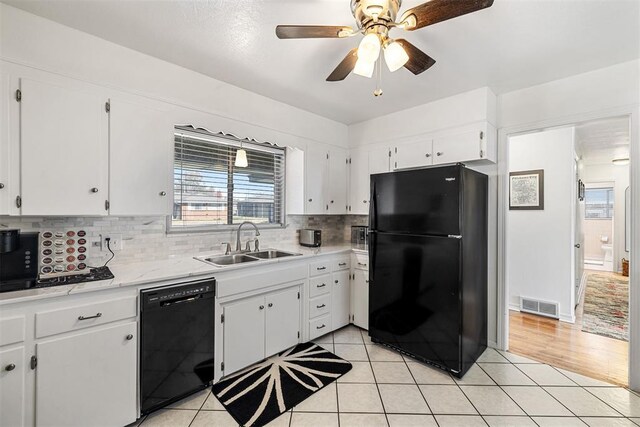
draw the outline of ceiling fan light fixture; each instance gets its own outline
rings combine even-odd
[[[362,60],[369,63],[373,64],[378,58],[380,53],[381,45],[380,39],[378,35],[374,33],[370,33],[365,35],[359,45],[358,50],[358,60]]]
[[[409,57],[402,45],[395,41],[391,41],[393,42],[387,44],[384,49],[384,58],[387,66],[391,72],[393,72],[401,68],[409,61]]]
[[[368,62],[362,59],[363,58],[358,58],[358,59],[353,70],[353,73],[364,77],[371,78],[373,74],[375,65],[375,61],[373,62]]]

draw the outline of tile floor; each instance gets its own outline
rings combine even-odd
[[[350,326],[315,340],[318,344],[352,362],[353,368],[350,372],[270,423],[271,427],[306,426],[338,427],[413,426],[438,427],[459,426],[556,426],[560,427],[583,426],[621,426],[640,427],[640,396],[625,389],[530,360],[520,356],[488,349],[461,380],[371,342],[366,332]],[[235,421],[209,391],[204,391],[140,420],[131,426],[154,427],[160,426],[175,427],[236,426]]]

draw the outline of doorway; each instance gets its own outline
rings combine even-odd
[[[508,347],[511,352],[594,378],[624,386],[628,386],[629,344],[629,279],[622,274],[624,260],[629,259],[629,247],[625,246],[626,229],[625,192],[629,184],[630,133],[628,116],[589,121],[508,136],[508,188],[510,199],[506,214],[506,281],[509,312],[507,319],[509,323]],[[544,181],[538,184],[543,207],[535,206],[523,209],[513,209],[513,176],[539,171],[543,171]]]

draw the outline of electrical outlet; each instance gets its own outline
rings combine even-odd
[[[116,235],[118,234],[110,235],[105,235],[107,234],[103,235],[103,250],[108,250],[107,247],[106,238],[110,238],[109,244],[109,248],[113,251],[118,251],[123,249],[122,235]]]

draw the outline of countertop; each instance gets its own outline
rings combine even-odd
[[[24,290],[0,293],[0,306],[10,304],[47,298],[132,286],[136,286],[160,282],[184,279],[194,277],[214,276],[218,273],[288,262],[325,255],[329,255],[353,251],[357,253],[367,253],[365,248],[353,246],[349,243],[310,248],[297,245],[276,245],[277,249],[289,252],[299,253],[302,255],[260,261],[253,263],[247,263],[218,267],[196,259],[196,257],[224,255],[220,252],[204,252],[178,256],[167,259],[129,264],[120,264],[109,265],[115,279]]]

